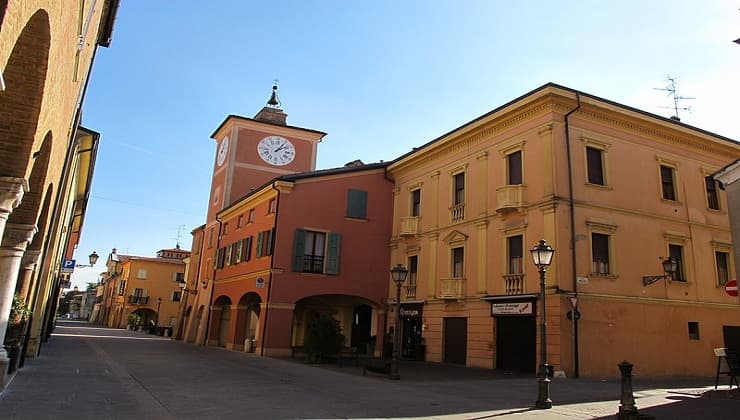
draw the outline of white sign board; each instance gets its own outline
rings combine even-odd
[[[533,314],[533,307],[532,302],[521,302],[517,303],[492,303],[492,315],[529,315]]]

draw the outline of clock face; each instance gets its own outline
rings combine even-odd
[[[220,166],[225,162],[226,157],[228,153],[229,138],[225,137],[221,142],[218,149],[217,154],[217,165]]]
[[[295,157],[295,148],[291,142],[287,139],[279,136],[269,136],[262,139],[257,146],[258,154],[262,160],[269,164],[277,166],[283,166],[292,162]]]

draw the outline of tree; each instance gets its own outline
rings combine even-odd
[[[314,363],[319,363],[328,355],[332,355],[338,353],[345,338],[342,332],[339,322],[330,315],[323,313],[309,321],[307,334],[304,340],[304,346],[306,353],[307,361]]]

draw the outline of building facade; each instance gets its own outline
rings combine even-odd
[[[568,376],[618,376],[616,364],[625,359],[635,364],[635,372],[642,375],[710,375],[716,369],[713,348],[723,347],[723,330],[740,327],[738,300],[724,293],[724,283],[736,276],[726,197],[710,175],[740,156],[738,143],[718,135],[561,86],[547,84],[420,147],[392,162],[387,172],[396,181],[390,263],[406,265],[410,275],[400,302],[404,343],[425,343],[426,360],[534,373],[538,361],[540,309],[547,306],[547,361]],[[540,278],[527,250],[543,238],[556,249],[554,263],[547,269],[545,302],[539,301]],[[672,256],[678,263],[678,273],[650,284],[642,278],[663,274],[661,260]]]
[[[0,228],[2,255],[0,259],[0,337],[5,335],[13,296],[17,291],[34,310],[25,328],[28,346],[24,353],[32,357],[38,354],[41,342],[48,337],[53,327],[61,275],[59,268],[63,259],[71,258],[82,228],[99,135],[93,131],[81,129],[81,109],[94,58],[98,47],[110,45],[113,24],[118,4],[118,0],[61,2],[49,0],[11,0],[0,2],[0,139],[2,154],[0,169]],[[4,376],[9,361],[4,348],[0,348],[0,387],[4,382]]]

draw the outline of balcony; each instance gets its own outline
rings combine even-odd
[[[515,210],[524,207],[524,195],[526,188],[524,185],[508,185],[497,188],[497,201],[496,212],[505,212]]]
[[[401,219],[399,234],[403,236],[415,235],[419,233],[419,217],[405,217]]]
[[[416,292],[417,286],[415,285],[406,285],[408,286],[404,286],[404,290],[405,294],[404,295],[406,299],[415,299],[416,297]]]
[[[149,296],[139,296],[132,295],[128,296],[128,303],[131,304],[147,304],[149,299]]]
[[[466,204],[462,203],[450,207],[451,218],[451,222],[454,223],[460,222],[464,220],[465,219],[465,215],[464,208],[465,210],[465,205]]]
[[[441,281],[441,285],[439,295],[439,299],[461,299],[465,298],[465,278],[442,278]]]
[[[515,274],[511,274],[503,275],[505,287],[505,295],[517,295],[524,294],[525,290],[524,274],[520,273]]]

